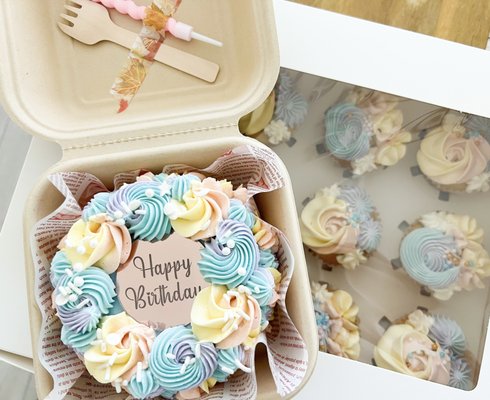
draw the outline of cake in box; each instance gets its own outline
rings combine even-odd
[[[243,362],[238,350],[236,359],[244,369],[255,368],[257,379],[257,398],[292,396],[305,383],[315,363],[317,342],[311,298],[304,293],[308,281],[290,182],[283,164],[256,141],[241,136],[238,129],[238,119],[259,105],[271,92],[278,74],[278,56],[271,1],[231,2],[213,0],[206,4],[204,19],[202,7],[183,1],[176,16],[205,34],[224,42],[224,48],[213,48],[195,41],[188,43],[169,38],[165,44],[219,64],[220,72],[213,85],[155,62],[141,89],[125,113],[117,115],[114,101],[108,92],[127,55],[127,50],[105,41],[91,47],[77,42],[62,33],[57,27],[60,13],[66,13],[62,0],[43,4],[33,2],[27,10],[14,2],[0,5],[0,17],[3,22],[2,55],[7,61],[0,69],[3,104],[12,117],[27,131],[58,142],[63,149],[63,160],[48,171],[33,190],[26,209],[25,221],[27,274],[31,308],[31,323],[35,360],[36,383],[39,397],[44,398],[54,389],[53,395],[59,398],[68,393],[84,398],[97,398],[107,393],[96,384],[94,379],[76,364],[76,373],[68,380],[66,364],[80,359],[73,349],[63,345],[64,350],[47,359],[38,356],[60,340],[60,336],[41,336],[45,329],[55,329],[60,320],[52,314],[41,314],[36,299],[42,299],[41,311],[51,303],[50,284],[46,279],[50,263],[65,266],[62,255],[51,259],[57,246],[73,226],[74,219],[83,218],[82,207],[97,193],[120,188],[121,173],[138,169],[160,174],[164,166],[184,164],[201,171],[231,150],[246,147],[262,161],[248,164],[254,168],[240,177],[221,176],[216,172],[205,178],[228,179],[235,190],[249,178],[255,178],[272,165],[269,184],[278,180],[283,183],[274,190],[254,195],[262,220],[284,232],[290,244],[295,267],[285,301],[290,316],[305,344],[298,349],[290,348],[285,355],[298,359],[296,378],[292,381],[284,379],[286,371],[276,366],[270,352],[259,346],[254,363]],[[36,251],[35,238],[29,235],[37,222],[49,216],[67,201],[69,209],[57,219],[57,228],[44,231],[50,238],[42,254]],[[61,312],[69,321],[70,304],[90,279],[77,276],[78,262],[71,263],[73,276],[55,296],[68,309]],[[131,322],[144,323],[144,317],[136,319],[121,312],[89,343],[95,343],[117,324]],[[136,383],[132,388],[134,394],[143,396],[142,385],[150,382],[148,373],[136,362]],[[138,33],[139,27],[134,21],[111,11],[111,18],[125,28]],[[115,232],[123,227],[118,213],[106,222],[108,231]],[[82,250],[79,244],[69,250],[76,257],[91,254],[90,239]],[[93,176],[88,193],[78,174]],[[44,259],[45,270],[30,260],[40,256]],[[198,363],[188,360],[184,371],[197,369]],[[276,345],[285,330],[275,330]],[[90,231],[94,227],[90,224],[74,233]],[[126,229],[131,229],[124,209],[123,214]],[[242,371],[242,379],[249,379],[254,375]],[[55,362],[65,363],[64,368],[52,368]],[[121,244],[119,258],[128,251]],[[155,321],[144,325],[155,331]],[[270,372],[268,361],[276,372],[275,379]],[[93,304],[82,300],[84,309]],[[118,388],[107,385],[112,394]],[[28,243],[32,243],[34,251],[30,252]],[[267,287],[272,282],[266,274]],[[70,336],[65,333],[64,338],[68,343]],[[137,247],[144,252],[144,244]],[[185,170],[171,173],[189,173]]]

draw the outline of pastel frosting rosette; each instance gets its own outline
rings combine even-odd
[[[409,276],[428,289],[436,299],[447,300],[456,292],[484,287],[483,280],[490,275],[490,256],[483,246],[484,232],[478,225],[476,219],[469,216],[440,211],[426,214],[421,217],[411,225],[400,246],[400,260],[403,267]]]
[[[469,363],[469,356],[466,346],[465,336],[461,328],[455,321],[443,316],[432,316],[420,310],[416,310],[407,316],[397,321],[389,327],[380,339],[374,349],[374,360],[377,366],[426,380],[455,387],[464,390],[470,390],[474,387],[472,381],[473,375]]]
[[[341,165],[349,170],[355,175],[361,175],[379,168],[392,166],[399,162],[406,154],[406,144],[411,141],[411,134],[403,128],[403,113],[398,107],[399,101],[397,97],[383,93],[362,88],[355,87],[347,94],[343,100],[326,110],[324,118],[325,133],[324,140],[325,147],[331,156],[338,160]]]
[[[303,241],[316,255],[322,259],[325,265],[330,267],[339,266],[351,270],[366,262],[370,254],[376,250],[381,238],[381,223],[377,212],[371,200],[365,190],[358,186],[347,184],[334,185],[317,192],[313,199],[308,202],[301,213],[300,223]]]
[[[279,74],[275,88],[264,102],[256,109],[242,118],[239,123],[240,131],[244,134],[250,136],[256,136],[262,133],[265,141],[272,145],[276,145],[290,140],[295,129],[304,122],[308,111],[308,103],[304,96],[297,90],[293,81],[288,71],[282,69]]]
[[[273,318],[282,276],[276,254],[279,244],[278,230],[259,218],[257,209],[246,188],[241,186],[234,188],[231,182],[203,176],[199,173],[173,174],[144,172],[134,182],[122,184],[116,191],[98,193],[84,206],[81,215],[61,241],[51,263],[49,275],[53,287],[52,302],[61,323],[61,342],[72,348],[83,362],[89,374],[99,382],[112,385],[119,394],[123,389],[135,399],[146,399],[155,397],[193,399],[210,392],[214,385],[225,382],[238,370],[250,373],[251,352],[259,335]],[[188,325],[169,326],[164,331],[154,330],[150,321],[141,322],[126,313],[116,293],[117,273],[133,253],[133,241],[161,242],[174,233],[201,243],[200,260],[196,263],[202,276],[210,284],[194,297]]]
[[[360,354],[360,341],[359,320],[358,316],[359,310],[351,295],[345,291],[341,290],[332,290],[328,289],[327,285],[316,282],[311,282],[311,288],[319,338],[319,350],[346,358],[357,360]]]
[[[421,142],[417,157],[418,164],[422,172],[435,186],[444,191],[455,192],[487,192],[490,188],[490,134],[489,125],[485,118],[473,116],[468,117],[454,112],[449,112],[444,118],[441,125],[428,132]]]

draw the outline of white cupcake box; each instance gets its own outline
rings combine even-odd
[[[490,118],[490,104],[487,99],[490,92],[490,52],[483,50],[286,1],[276,0],[275,7],[282,67],[341,82],[386,92],[426,103],[417,105],[422,109],[431,104]],[[472,342],[472,349],[477,361],[477,385],[472,391],[464,391],[403,375],[369,365],[373,344],[364,339],[361,344],[361,356],[366,363],[349,360],[320,352],[313,376],[297,399],[311,399],[322,393],[333,398],[352,399],[356,398],[385,399],[441,398],[460,400],[484,399],[490,395],[490,337],[486,336],[489,314],[489,281],[485,280],[487,289],[461,293],[449,305],[428,299],[427,303],[434,304],[434,313],[448,312],[450,317],[469,315],[462,322]],[[384,235],[392,240],[383,240],[380,253],[391,256],[395,252],[402,234],[394,222],[417,217],[421,211],[436,206],[453,207],[462,214],[466,208],[464,194],[446,204],[437,200],[437,190],[431,187],[421,176],[413,179],[418,182],[407,182],[427,203],[405,201],[399,210],[382,201],[383,192],[402,190],[404,179],[412,179],[409,169],[414,162],[416,147],[412,145],[406,158],[400,164],[362,178],[360,184],[368,189],[380,211],[385,226]],[[315,144],[322,141],[321,110],[317,107],[308,115],[306,123],[296,130],[294,137],[297,141],[291,148],[284,144],[275,149],[284,161],[292,177],[298,212],[303,208],[302,201],[323,185],[342,178],[342,170],[326,156],[322,158],[315,153]],[[375,284],[377,268],[347,272],[339,271],[329,272],[321,271],[317,258],[306,254],[311,279],[331,280],[338,288],[348,290],[360,304],[361,338],[363,325],[370,327],[367,320],[379,309],[390,310],[392,319],[418,305],[418,286],[399,270],[392,275],[393,284],[408,284],[409,288],[394,286],[384,294],[376,293],[369,303],[369,286]],[[490,242],[490,218],[487,205],[490,193],[476,194],[467,213],[474,215],[485,230],[485,243],[488,251]],[[297,81],[297,87],[307,98],[314,83],[322,85],[316,77],[306,76]],[[334,98],[325,102],[333,102],[346,85],[337,84],[332,90]],[[383,178],[394,185],[389,187],[382,187]],[[474,313],[476,322],[472,325],[467,318]],[[384,297],[388,305],[374,302]],[[364,333],[374,338],[373,331]],[[380,179],[376,178],[377,173],[385,175]],[[373,319],[370,326],[378,325]],[[378,326],[378,335],[383,330]],[[475,310],[470,307],[474,301]],[[390,274],[382,270],[380,274]]]

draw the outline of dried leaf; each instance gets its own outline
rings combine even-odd
[[[150,6],[152,7],[147,8],[145,16],[143,22],[145,26],[150,27],[158,31],[163,31],[169,18],[169,17],[165,15],[162,11],[155,7],[155,5]]]
[[[142,84],[146,76],[146,70],[144,64],[141,59],[134,58],[130,58],[128,63],[126,67],[121,74],[118,79],[113,86],[112,92],[122,96],[133,96],[138,90]]]

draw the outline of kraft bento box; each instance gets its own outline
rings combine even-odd
[[[182,163],[200,168],[208,165],[225,152],[240,145],[265,146],[239,134],[238,119],[259,105],[269,94],[275,83],[279,66],[279,61],[272,2],[261,0],[245,1],[209,0],[205,8],[191,1],[183,1],[177,16],[202,32],[223,42],[224,48],[215,48],[194,41],[190,43],[170,39],[165,43],[219,64],[220,72],[215,83],[209,83],[155,62],[142,88],[127,111],[117,115],[117,106],[109,91],[112,82],[127,57],[127,50],[108,42],[102,42],[92,46],[82,44],[61,33],[56,24],[63,9],[64,0],[44,2],[27,0],[0,3],[0,17],[3,33],[0,37],[0,69],[1,99],[4,107],[16,122],[28,132],[59,144],[63,151],[62,160],[46,172],[32,191],[26,207],[24,225],[27,281],[36,384],[39,398],[44,398],[53,387],[53,382],[37,357],[41,315],[34,296],[35,272],[29,243],[31,229],[37,221],[54,211],[64,199],[46,179],[50,173],[68,171],[90,172],[110,187],[114,174],[139,168],[157,171],[167,164]],[[291,244],[295,267],[286,300],[290,315],[306,344],[308,360],[305,376],[295,393],[304,385],[314,368],[317,352],[317,336],[310,295],[307,271],[291,186],[285,166],[276,158],[275,162],[286,183],[282,189],[259,195],[258,204],[263,218],[283,231]],[[257,353],[258,398],[268,399],[279,397],[268,366],[265,350]],[[113,19],[137,33],[138,27],[134,22],[113,13]]]

